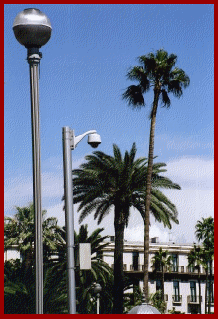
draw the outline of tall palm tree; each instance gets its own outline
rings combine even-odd
[[[161,247],[160,247],[159,251],[155,252],[155,253],[151,261],[152,261],[152,265],[154,268],[154,270],[155,272],[160,271],[161,273],[162,288],[161,291],[161,299],[163,303],[164,301],[164,283],[165,273],[165,269],[169,268],[172,264],[172,256],[168,254],[168,251],[163,251]]]
[[[138,85],[132,85],[127,88],[123,95],[123,99],[127,100],[128,104],[134,108],[140,108],[145,105],[144,95],[148,92],[150,88],[153,88],[154,96],[150,118],[151,122],[150,127],[149,150],[148,157],[148,170],[146,188],[145,217],[146,223],[145,221],[144,248],[145,251],[144,256],[144,288],[145,298],[148,302],[148,267],[149,245],[149,218],[151,198],[151,188],[152,184],[151,182],[154,153],[154,145],[155,127],[158,104],[159,104],[160,100],[165,107],[169,108],[171,103],[169,96],[170,92],[176,97],[180,98],[183,93],[183,88],[186,88],[190,84],[190,79],[183,70],[175,66],[178,57],[174,54],[167,55],[169,54],[162,49],[156,51],[156,53],[151,53],[139,57],[138,60],[140,65],[131,68],[127,75],[128,79],[138,82]]]
[[[204,252],[201,248],[200,246],[196,246],[195,243],[193,248],[188,255],[188,266],[191,267],[196,267],[194,268],[198,270],[198,277],[199,295],[199,311],[200,315],[202,313],[201,308],[201,287],[200,270],[200,266],[203,265],[203,266],[205,265],[204,260]]]
[[[212,278],[212,270],[214,254],[214,220],[211,216],[207,218],[202,218],[202,221],[198,220],[195,229],[196,229],[195,234],[198,241],[202,241],[204,256],[206,274],[208,277],[208,267],[209,269],[209,281],[208,290],[209,294],[208,303],[208,312],[210,315],[211,311],[211,304],[213,291]],[[206,295],[207,293],[207,282],[206,284]],[[207,301],[207,295],[206,297],[206,303]],[[205,307],[205,313],[206,311],[206,305]]]
[[[113,313],[123,313],[123,291],[124,287],[123,256],[124,228],[128,226],[130,214],[130,207],[136,207],[144,216],[144,205],[146,176],[147,172],[146,159],[142,158],[135,159],[136,153],[136,146],[134,142],[130,152],[126,151],[123,158],[119,147],[113,144],[113,157],[99,151],[93,152],[93,155],[86,156],[87,162],[81,165],[79,169],[73,171],[74,199],[74,203],[80,203],[78,210],[81,211],[79,222],[82,222],[87,215],[94,211],[94,219],[98,219],[98,225],[106,215],[107,216],[114,208],[115,251],[114,249],[114,304]],[[156,219],[170,225],[170,220],[177,221],[177,212],[175,206],[162,194],[158,190],[160,186],[179,189],[179,186],[163,176],[159,176],[159,172],[164,171],[160,168],[166,164],[154,164],[153,182],[156,186],[153,191],[152,198],[152,210]]]

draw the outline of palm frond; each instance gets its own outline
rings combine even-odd
[[[171,104],[171,101],[166,90],[164,89],[162,89],[161,92],[162,102],[163,106],[167,106],[165,107],[169,108]]]
[[[145,103],[144,98],[142,93],[143,93],[141,86],[132,85],[128,87],[124,93],[123,92],[122,98],[126,100],[129,106],[130,106],[133,108],[138,108],[138,109],[145,105]]]

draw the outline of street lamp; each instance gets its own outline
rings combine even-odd
[[[100,304],[100,293],[102,290],[102,288],[100,284],[96,283],[94,286],[94,293],[96,294],[97,298],[97,314],[99,314]]]
[[[36,314],[43,314],[43,258],[42,235],[42,220],[41,197],[41,175],[40,152],[39,114],[39,91],[38,68],[42,55],[39,51],[39,48],[47,43],[51,36],[51,30],[52,30],[50,21],[46,15],[37,9],[29,8],[17,14],[13,24],[13,28],[14,34],[19,43],[23,45],[27,48],[27,58],[30,68],[30,81],[31,103],[32,136],[33,179],[33,201],[35,216],[35,259],[36,281]]]
[[[88,143],[94,148],[98,147],[101,142],[100,134],[99,136],[95,130],[85,132],[85,133],[75,137],[74,131],[67,127],[62,127],[63,153],[63,158],[64,180],[65,211],[66,235],[67,256],[68,294],[68,314],[76,314],[76,303],[75,280],[75,273],[74,250],[74,219],[73,196],[72,169],[72,157],[71,150],[74,150],[78,143],[88,134]]]

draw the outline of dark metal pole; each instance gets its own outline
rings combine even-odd
[[[30,67],[30,80],[31,102],[32,133],[33,174],[33,201],[35,216],[35,261],[36,283],[36,314],[43,314],[43,255],[42,232],[42,220],[41,197],[41,174],[40,151],[40,139],[39,116],[39,89],[38,68],[40,61],[40,54],[38,48],[29,48],[28,51],[28,55],[27,59]]]
[[[67,255],[67,259],[68,291],[68,314],[76,314],[76,303],[75,280],[74,255],[74,221],[73,198],[73,194],[72,171],[72,162],[71,145],[74,132],[68,127],[62,127],[63,147],[63,157],[64,179],[64,183],[65,205],[65,213],[66,233]]]

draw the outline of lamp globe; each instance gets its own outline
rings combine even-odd
[[[52,30],[50,21],[48,17],[42,12],[38,9],[33,8],[25,9],[16,15],[13,25],[13,29],[15,36],[19,43],[23,45],[27,48],[39,48],[44,45],[48,42],[51,36],[51,32]]]

